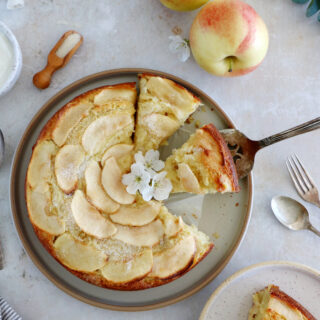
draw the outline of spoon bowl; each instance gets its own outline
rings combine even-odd
[[[311,231],[320,236],[320,232],[314,228],[311,224],[309,220],[309,214],[306,208],[302,204],[295,200],[291,198],[283,196],[277,196],[271,199],[271,207],[273,212],[275,216],[281,224],[288,228],[292,230],[303,230],[307,229]]]

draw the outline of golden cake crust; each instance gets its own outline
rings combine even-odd
[[[201,252],[200,256],[195,255],[183,269],[167,278],[163,279],[157,278],[152,278],[147,276],[142,279],[137,279],[124,283],[115,283],[107,280],[101,273],[101,271],[87,272],[77,271],[70,268],[63,263],[55,250],[54,244],[59,235],[50,233],[43,230],[34,223],[31,218],[29,206],[28,191],[32,190],[28,177],[30,169],[30,165],[29,166],[25,182],[25,197],[28,208],[30,219],[36,234],[39,240],[50,254],[69,271],[79,278],[95,285],[107,288],[121,290],[139,290],[159,286],[172,281],[178,278],[190,270],[210,253],[213,247],[213,243],[209,243],[204,247],[205,251]],[[99,87],[82,94],[76,97],[56,112],[43,128],[33,148],[32,155],[30,161],[31,164],[34,157],[36,147],[40,144],[47,141],[51,142],[57,140],[59,144],[56,148],[58,152],[60,146],[64,145],[65,141],[62,135],[54,136],[54,132],[69,111],[81,104],[87,104],[87,107],[83,107],[84,113],[96,107],[94,103],[94,97],[105,89],[113,88],[117,90],[125,89],[126,90],[136,90],[136,83],[125,83],[117,85]],[[80,120],[82,115],[77,115]]]
[[[295,309],[299,311],[309,320],[316,320],[316,318],[307,310],[299,303],[291,297],[284,292],[280,290],[278,286],[272,285],[269,290],[271,296],[281,301],[289,306],[291,307],[289,308]]]
[[[239,192],[240,190],[237,173],[233,159],[229,149],[225,141],[219,132],[212,123],[200,128],[205,132],[213,139],[213,142],[210,138],[206,139],[209,144],[215,142],[218,144],[221,155],[222,163],[220,164],[220,168],[219,172],[220,172],[227,177],[231,184],[233,192]],[[211,165],[214,161],[210,161],[210,154],[205,151],[203,157],[203,163],[207,166],[210,171]],[[217,191],[223,191],[223,186],[217,178],[216,180],[217,185],[220,185],[220,189]]]

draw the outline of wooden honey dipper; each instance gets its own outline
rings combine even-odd
[[[34,75],[33,80],[34,85],[39,89],[43,89],[47,88],[50,84],[52,75],[57,70],[65,66],[83,42],[83,38],[82,35],[75,31],[72,30],[65,32],[50,52],[48,56],[47,66],[42,70]]]

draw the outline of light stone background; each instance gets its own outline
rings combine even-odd
[[[9,206],[9,172],[13,153],[26,126],[38,109],[55,93],[70,83],[82,77],[99,71],[123,67],[144,67],[170,72],[191,82],[213,97],[230,116],[239,128],[251,138],[258,139],[319,116],[320,106],[320,23],[306,18],[304,8],[287,0],[277,1],[247,0],[264,18],[270,33],[270,47],[266,59],[256,71],[240,78],[229,79],[217,78],[200,69],[193,59],[181,64],[168,50],[168,37],[176,26],[182,29],[182,35],[187,37],[189,29],[196,12],[186,13],[173,12],[163,7],[158,0],[77,0],[27,0],[24,9],[8,11],[4,0],[0,0],[0,19],[12,29],[21,46],[24,62],[21,76],[13,90],[0,100],[0,126],[4,133],[7,145],[5,163],[0,169],[0,240],[4,248],[6,267],[0,274],[0,293],[26,320],[41,319],[197,319],[205,303],[214,289],[227,277],[236,271],[251,264],[269,260],[292,260],[320,269],[320,239],[307,231],[295,232],[287,231],[275,220],[270,209],[270,201],[273,195],[287,195],[298,198],[292,185],[285,167],[285,159],[289,154],[298,153],[320,186],[320,155],[319,150],[320,130],[278,144],[261,151],[257,157],[254,171],[255,193],[253,213],[247,234],[240,248],[218,278],[195,295],[177,304],[153,311],[134,313],[115,312],[96,308],[78,301],[61,291],[42,275],[25,254],[18,239],[12,222]],[[85,42],[66,68],[56,73],[50,88],[41,92],[32,85],[32,75],[44,66],[48,52],[63,33],[70,29],[75,29],[83,34]],[[312,223],[320,229],[320,209],[307,205],[310,210]]]

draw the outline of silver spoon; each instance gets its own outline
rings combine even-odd
[[[309,215],[307,210],[302,204],[295,200],[291,198],[283,196],[277,196],[272,199],[271,204],[272,209],[274,214],[281,224],[292,230],[302,230],[306,229],[311,231],[320,237],[320,233],[317,229],[312,226],[309,220]]]
[[[5,144],[3,134],[1,130],[0,131],[0,166],[1,166],[4,160],[5,146]]]

